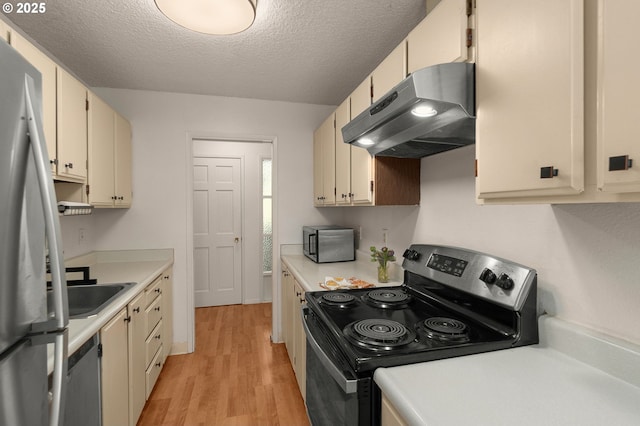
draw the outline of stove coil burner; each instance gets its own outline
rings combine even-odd
[[[325,305],[334,307],[345,308],[354,303],[355,303],[356,299],[353,295],[341,292],[331,292],[322,295],[320,301]]]
[[[377,289],[367,292],[363,297],[365,301],[374,306],[382,308],[391,308],[395,309],[402,308],[406,308],[411,299],[410,295],[400,289]]]
[[[391,350],[410,343],[416,339],[416,334],[402,324],[395,321],[383,319],[366,319],[351,323],[344,328],[344,333],[348,340],[360,346],[378,350]]]
[[[417,326],[418,328],[424,331],[428,337],[436,340],[454,342],[469,342],[469,337],[468,328],[466,324],[458,320],[444,317],[432,317],[425,320]]]

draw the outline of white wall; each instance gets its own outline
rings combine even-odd
[[[636,343],[640,343],[640,232],[640,203],[562,205],[479,206],[475,202],[474,162],[475,154],[474,147],[470,146],[423,159],[421,165],[421,207],[359,208],[345,213],[345,222],[351,225],[362,225],[364,238],[360,246],[381,245],[381,228],[390,228],[388,246],[401,252],[409,243],[433,243],[465,247],[493,254],[533,267],[538,270],[539,300],[540,310]]]
[[[190,171],[187,167],[189,156],[187,150],[188,134],[217,137],[240,137],[263,136],[276,139],[274,146],[274,160],[278,177],[276,191],[280,225],[276,236],[279,244],[301,243],[301,226],[310,223],[328,223],[337,212],[320,211],[312,207],[312,132],[335,107],[232,98],[114,89],[96,88],[95,92],[131,121],[133,134],[133,205],[131,209],[119,210],[97,210],[90,221],[71,223],[64,227],[65,246],[77,254],[95,249],[171,248],[175,249],[174,280],[174,339],[178,347],[186,347],[189,313],[186,307],[187,257],[187,199],[186,189]],[[83,251],[77,243],[77,228],[86,225],[92,240],[85,244]],[[279,277],[279,268],[273,274]]]

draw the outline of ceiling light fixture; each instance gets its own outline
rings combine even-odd
[[[171,20],[179,25],[197,32],[216,35],[227,35],[242,32],[253,24],[256,14],[256,0],[155,0],[158,9]]]

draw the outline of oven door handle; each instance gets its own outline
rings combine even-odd
[[[307,341],[324,367],[341,388],[346,394],[352,394],[357,392],[357,380],[348,380],[334,364],[322,349],[313,336],[307,324],[306,317],[307,307],[302,307],[301,311],[302,317],[302,324],[307,337]]]

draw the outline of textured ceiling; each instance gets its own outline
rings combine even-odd
[[[47,0],[45,14],[33,15],[11,13],[5,16],[56,57],[89,86],[178,92],[332,105],[340,103],[408,33],[425,15],[426,0],[258,0],[255,24],[243,33],[227,36],[203,35],[183,28],[170,21],[159,12],[153,0]]]

